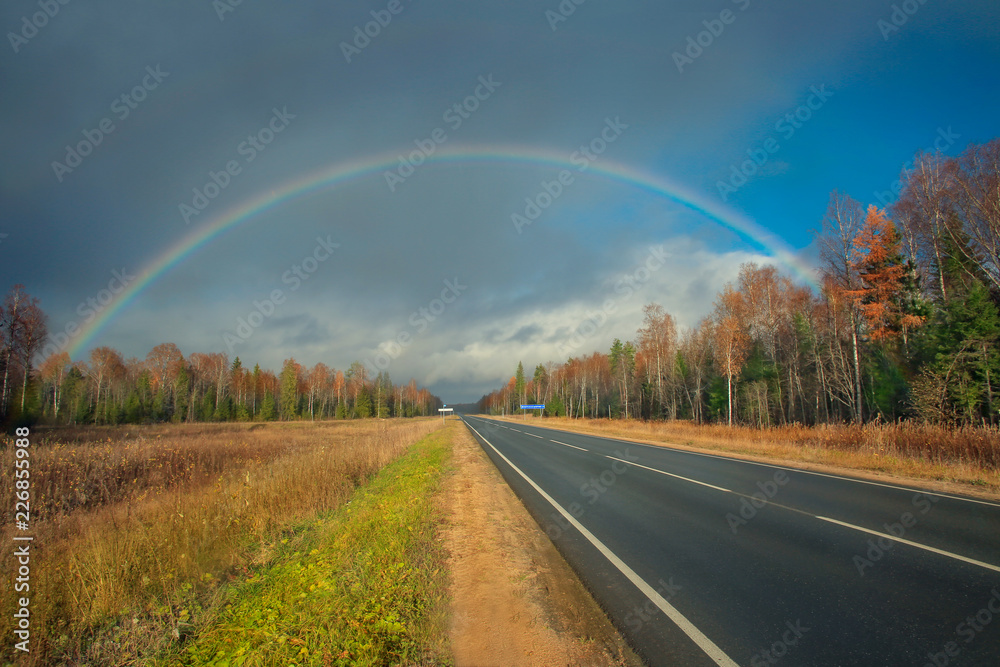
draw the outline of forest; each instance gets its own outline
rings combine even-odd
[[[91,350],[88,361],[72,361],[67,351],[57,351],[39,359],[47,334],[46,316],[37,299],[26,293],[23,285],[14,285],[0,306],[0,422],[19,424],[38,422],[53,424],[105,424],[208,421],[246,421],[406,417],[436,414],[441,401],[411,379],[406,385],[394,385],[386,371],[372,377],[364,363],[355,361],[347,370],[338,370],[321,363],[307,369],[292,359],[285,360],[279,375],[256,364],[251,368],[238,357],[230,361],[227,353],[193,353],[185,357],[173,342],[155,345],[143,359],[125,358],[116,350],[105,346]]]
[[[996,395],[1000,361],[1000,138],[981,144],[970,144],[959,156],[919,153],[901,174],[897,199],[885,209],[867,206],[835,190],[815,239],[821,262],[818,290],[799,284],[772,266],[742,265],[737,278],[716,295],[711,313],[693,327],[681,331],[674,317],[655,302],[644,306],[644,320],[633,341],[613,340],[608,351],[537,365],[528,377],[521,362],[507,384],[480,399],[482,412],[512,414],[524,403],[544,403],[549,416],[676,419],[757,426],[913,421],[944,425],[997,426],[999,404]]]

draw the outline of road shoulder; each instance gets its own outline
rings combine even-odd
[[[642,665],[511,489],[464,425],[456,424],[453,431],[453,469],[444,483],[443,500],[448,518],[443,533],[450,573],[451,620],[449,632],[456,665]]]

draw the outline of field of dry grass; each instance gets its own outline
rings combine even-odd
[[[421,437],[442,426],[439,419],[271,424],[205,424],[63,429],[31,434],[31,632],[31,655],[26,662],[7,640],[0,653],[6,661],[18,657],[18,664],[134,665],[137,658],[179,637],[201,617],[212,612],[221,583],[245,576],[253,568],[269,561],[273,549],[301,523],[343,503],[355,489]],[[0,451],[0,488],[13,489],[14,441],[6,438]],[[0,636],[13,637],[14,596],[5,594],[0,610]],[[11,548],[0,554],[0,568],[6,577],[17,569]],[[12,492],[0,494],[3,516],[14,516]],[[15,529],[7,522],[1,538],[10,546]]]
[[[1000,499],[1000,429],[963,427],[954,429],[909,423],[824,426],[810,427],[795,425],[763,429],[713,424],[698,425],[688,421],[654,422],[595,419],[546,418],[528,417],[528,421],[536,425],[620,438],[692,447],[752,457],[846,468],[853,470],[953,483],[958,491]],[[511,421],[522,421],[515,417],[507,417]]]

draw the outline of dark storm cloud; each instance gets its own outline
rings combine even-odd
[[[319,171],[385,154],[407,156],[437,136],[437,151],[475,145],[528,146],[566,161],[613,117],[629,126],[600,158],[659,175],[718,203],[717,183],[771,136],[782,146],[728,203],[798,248],[805,248],[834,187],[866,201],[891,185],[903,163],[949,125],[962,137],[950,150],[997,135],[998,72],[1000,10],[995,2],[926,3],[896,31],[879,28],[894,3],[693,2],[587,2],[562,21],[546,15],[560,3],[409,3],[384,26],[368,26],[385,2],[354,4],[244,2],[221,14],[212,2],[68,3],[32,33],[22,21],[39,10],[37,3],[19,0],[0,7],[3,33],[31,33],[0,48],[4,97],[0,109],[0,275],[5,287],[19,281],[42,300],[54,330],[78,319],[77,307],[105,287],[114,270],[140,271],[167,249],[232,209]],[[502,381],[512,361],[562,361],[565,343],[655,244],[668,243],[674,259],[621,305],[576,353],[606,348],[612,337],[632,337],[644,302],[659,301],[688,326],[708,312],[715,293],[744,260],[768,261],[768,251],[710,220],[635,186],[585,171],[520,235],[510,220],[564,168],[554,164],[480,160],[423,164],[391,191],[382,169],[290,198],[205,243],[136,297],[95,339],[137,357],[167,339],[186,351],[228,351],[223,337],[276,289],[287,298],[235,351],[242,357],[276,369],[284,358],[344,367],[408,332],[413,339],[388,368],[397,381],[413,376],[450,400],[470,400]],[[775,124],[806,101],[811,86],[825,85],[835,93],[789,140]],[[328,235],[340,248],[295,288],[285,277]],[[431,320],[447,280],[468,286]]]

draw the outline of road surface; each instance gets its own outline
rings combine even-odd
[[[465,422],[506,479],[639,654],[652,665],[797,665],[1000,666],[1000,504],[894,485],[543,428],[532,425],[465,416]]]

